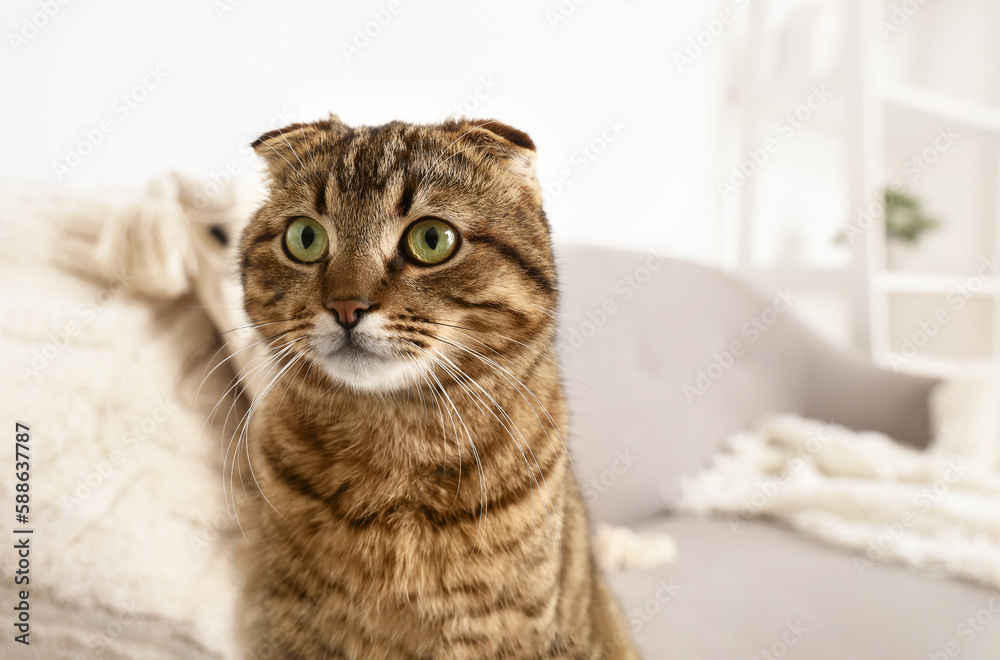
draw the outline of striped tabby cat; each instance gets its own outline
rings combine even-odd
[[[263,496],[251,510],[254,566],[246,595],[259,611],[251,621],[248,657],[303,659],[637,658],[616,602],[593,561],[585,513],[560,430],[567,427],[567,411],[553,349],[557,288],[547,223],[534,170],[535,148],[527,134],[498,122],[455,120],[427,127],[398,122],[354,129],[333,118],[265,133],[252,145],[269,167],[270,193],[243,233],[240,249],[245,308],[269,349],[272,387],[255,412],[250,432],[251,462]]]

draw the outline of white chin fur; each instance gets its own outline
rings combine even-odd
[[[359,356],[335,355],[320,358],[320,365],[333,380],[360,391],[367,392],[388,392],[404,389],[417,383],[422,383],[420,376],[422,370],[412,362],[406,362],[402,358],[388,359]]]
[[[360,351],[342,349],[345,338],[345,331],[332,321],[317,323],[315,337],[310,343],[317,362],[329,377],[336,382],[362,392],[386,393],[407,388],[424,382],[421,376],[425,371],[421,360],[414,361],[396,354],[384,337],[381,320],[376,314],[364,316],[352,331]]]

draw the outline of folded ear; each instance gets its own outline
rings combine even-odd
[[[479,152],[483,155],[503,162],[516,174],[522,175],[532,181],[536,180],[535,171],[536,152],[534,142],[525,132],[496,120],[454,119],[444,123],[445,128],[459,133],[456,142],[483,147]]]
[[[518,129],[493,119],[485,120],[459,120],[464,126],[477,129],[503,139],[506,143],[535,153],[536,148],[531,138],[524,132]]]
[[[265,133],[250,144],[255,152],[265,160],[271,177],[283,183],[291,174],[298,172],[309,160],[308,154],[319,145],[348,131],[348,127],[335,115],[331,114],[328,119],[307,123],[297,123]]]

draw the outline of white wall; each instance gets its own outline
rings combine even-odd
[[[540,176],[550,186],[567,172],[574,182],[549,200],[548,209],[558,239],[646,248],[655,246],[703,259],[714,259],[711,175],[716,43],[681,72],[673,59],[718,11],[704,4],[669,0],[564,0],[473,3],[456,0],[395,0],[399,10],[362,51],[349,59],[342,49],[377,11],[388,16],[389,0],[350,4],[300,0],[279,3],[256,0],[186,0],[166,2],[7,0],[0,12],[0,86],[5,100],[0,106],[0,178],[59,182],[54,163],[67,163],[68,152],[103,125],[110,129],[80,164],[60,176],[69,185],[142,180],[174,168],[202,174],[255,167],[245,144],[274,124],[321,117],[333,110],[349,123],[366,124],[391,120],[436,121],[464,103],[470,116],[493,116],[528,131],[538,143]],[[586,169],[578,150],[600,136],[606,122],[618,119],[626,127]],[[132,93],[146,98],[129,107],[119,97]],[[574,11],[553,25],[560,6]],[[147,71],[160,70],[165,77],[156,83]],[[29,23],[44,24],[33,33]]]

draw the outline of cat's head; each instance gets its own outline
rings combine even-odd
[[[551,339],[556,292],[548,225],[541,207],[541,189],[534,172],[535,146],[525,133],[496,121],[451,120],[438,125],[415,125],[397,122],[371,127],[348,127],[333,116],[328,120],[293,125],[264,134],[252,146],[266,162],[270,180],[269,196],[244,230],[240,247],[245,309],[272,352],[298,356],[333,380],[357,391],[384,392],[453,380],[501,367],[511,373],[518,361],[545,351]]]

